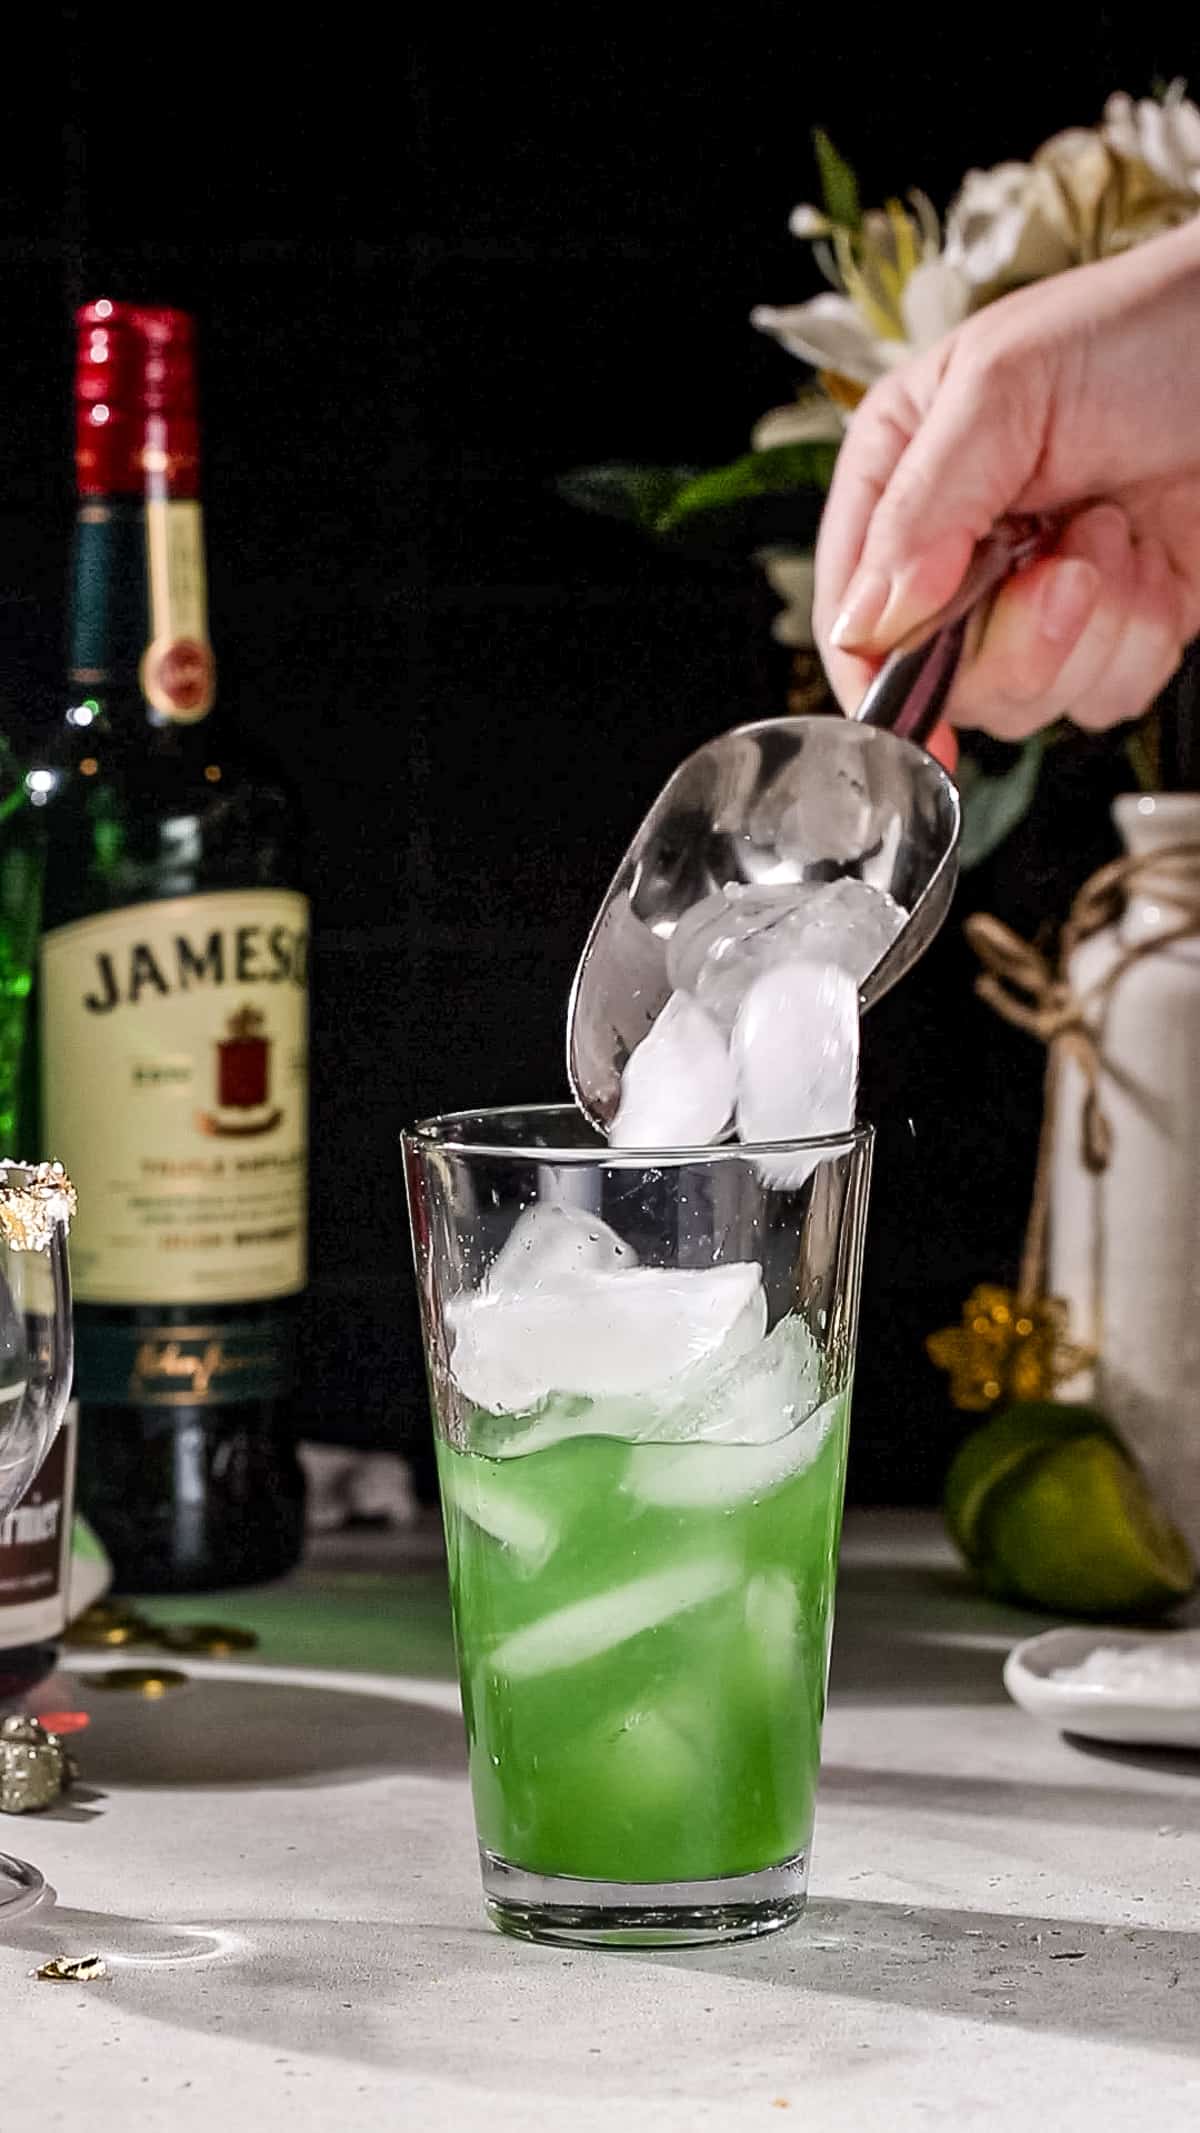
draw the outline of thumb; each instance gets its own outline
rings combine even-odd
[[[1018,420],[1014,395],[982,391],[980,378],[950,359],[925,410],[914,409],[911,385],[904,394],[907,437],[897,452],[899,422],[886,385],[862,404],[846,442],[859,483],[876,497],[864,529],[859,561],[830,630],[830,642],[839,647],[881,653],[933,613],[956,592],[977,541],[1017,502],[1033,471],[1038,425]]]

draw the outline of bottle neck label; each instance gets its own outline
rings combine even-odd
[[[148,500],[145,506],[145,524],[150,636],[138,670],[143,694],[155,712],[180,724],[200,721],[212,707],[215,691],[215,664],[208,638],[207,603],[202,508],[197,500]]]
[[[155,717],[175,723],[197,723],[213,706],[216,683],[215,663],[209,638],[202,506],[196,499],[149,497],[143,501],[93,498],[82,502],[76,526],[69,672],[74,689],[99,695],[136,686]]]

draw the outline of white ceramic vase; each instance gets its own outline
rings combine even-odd
[[[1111,1160],[1099,1176],[1087,1171],[1082,1150],[1083,1073],[1071,1060],[1062,1069],[1053,1151],[1048,1287],[1070,1304],[1071,1337],[1097,1346],[1095,1370],[1059,1390],[1062,1397],[1094,1396],[1138,1456],[1163,1504],[1200,1553],[1200,943],[1200,938],[1172,945],[1129,966],[1091,1018],[1101,1052],[1100,1102],[1112,1132]],[[1153,938],[1179,922],[1179,910],[1155,899],[1152,873],[1131,897],[1119,922],[1080,944],[1069,975],[1077,995],[1096,987],[1130,945]],[[1200,794],[1123,796],[1113,811],[1127,850],[1138,855],[1200,838]]]

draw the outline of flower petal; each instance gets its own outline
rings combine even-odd
[[[805,649],[814,645],[813,610],[815,583],[815,559],[813,555],[785,549],[767,549],[760,552],[758,558],[771,588],[785,605],[772,622],[772,633],[777,642],[795,649]]]
[[[922,349],[930,346],[961,323],[971,309],[971,285],[961,270],[943,256],[925,261],[915,269],[904,288],[901,305],[907,338],[915,348]]]
[[[972,288],[971,309],[1021,282],[1036,280],[1076,263],[1080,257],[1053,167],[1005,163],[986,171],[970,170],[946,219],[946,242],[943,257]]]
[[[1182,193],[1200,193],[1200,110],[1186,95],[1182,81],[1173,82],[1161,102],[1151,98],[1135,101],[1124,93],[1111,96],[1105,106],[1101,131],[1110,149],[1128,161],[1142,161],[1167,186]]]
[[[833,226],[827,214],[811,204],[802,203],[793,210],[789,218],[789,227],[791,234],[801,239],[827,238]]]
[[[815,560],[813,555],[782,549],[766,549],[761,552],[760,559],[768,582],[779,598],[790,605],[811,603],[815,580]]]
[[[928,258],[938,255],[941,245],[941,226],[939,217],[928,195],[919,189],[912,189],[907,196],[914,210],[921,233],[923,255]]]
[[[793,650],[809,649],[815,645],[815,636],[811,612],[799,607],[788,606],[781,610],[772,621],[771,633],[775,641]]]
[[[838,409],[821,390],[803,395],[791,403],[769,410],[756,424],[750,438],[754,451],[764,451],[780,445],[817,440],[839,441],[843,433],[843,421]]]
[[[752,326],[775,337],[789,353],[819,368],[835,371],[868,385],[872,383],[909,352],[903,341],[881,344],[871,333],[851,299],[831,293],[785,309],[759,305],[751,314]]]

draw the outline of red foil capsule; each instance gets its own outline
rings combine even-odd
[[[128,495],[194,499],[199,494],[199,449],[195,383],[194,322],[189,314],[172,308],[127,304],[101,299],[78,311],[75,400],[77,485],[80,496]]]

